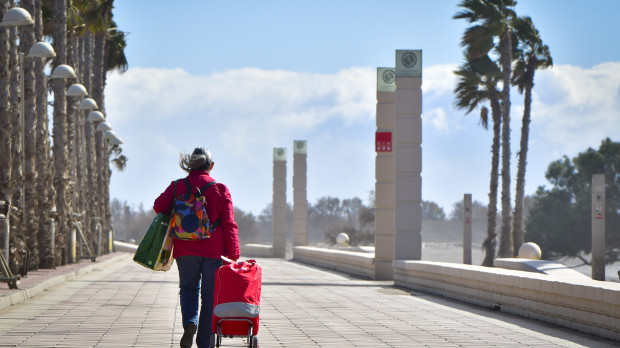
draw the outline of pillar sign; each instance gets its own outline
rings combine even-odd
[[[305,155],[307,154],[307,141],[303,140],[295,140],[294,143],[294,154]]]
[[[396,91],[396,85],[395,81],[396,75],[394,68],[377,68],[377,92],[388,92],[388,93]]]
[[[422,77],[422,50],[396,50],[396,76],[411,77]]]
[[[391,152],[392,150],[392,132],[376,132],[375,141],[375,146],[376,152]]]
[[[286,148],[274,148],[274,153],[273,160],[276,161],[286,161]]]

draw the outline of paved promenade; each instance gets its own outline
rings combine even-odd
[[[261,348],[278,347],[296,348],[305,347],[598,347],[618,347],[620,343],[569,331],[538,322],[471,306],[421,293],[414,293],[391,287],[390,282],[366,281],[278,259],[259,259],[264,271],[259,342]],[[129,254],[107,256],[100,264],[90,265],[91,271],[63,282],[25,301],[0,310],[0,347],[177,347],[182,334],[176,268],[166,273],[150,271],[132,262]],[[224,346],[243,347],[242,339],[223,339]],[[10,294],[3,289],[0,296],[6,297]],[[8,288],[6,284],[0,283],[0,287]]]

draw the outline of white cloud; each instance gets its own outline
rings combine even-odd
[[[125,141],[124,152],[129,158],[127,172],[116,174],[112,186],[112,196],[127,199],[132,196],[148,203],[158,194],[161,186],[181,174],[176,165],[180,151],[191,151],[196,145],[211,147],[217,163],[216,171],[225,177],[229,185],[245,192],[256,191],[243,197],[256,196],[243,202],[242,207],[258,212],[270,199],[271,147],[291,145],[294,139],[308,139],[309,148],[326,156],[354,159],[359,163],[366,163],[360,156],[366,149],[363,142],[360,146],[359,128],[374,127],[375,97],[374,68],[348,68],[332,75],[260,70],[253,68],[226,71],[206,76],[194,76],[180,69],[155,69],[133,68],[123,75],[113,74],[109,76],[106,97],[108,118],[115,130]],[[140,177],[149,172],[148,182]],[[250,175],[261,179],[248,181]],[[328,133],[330,140],[320,140]],[[333,164],[331,158],[323,162]],[[143,185],[141,193],[134,193]],[[371,141],[372,129],[367,135]],[[372,144],[367,147],[372,153]]]
[[[606,137],[613,137],[617,142],[620,131],[620,63],[615,62],[601,64],[588,69],[567,65],[555,66],[551,69],[538,72],[535,78],[534,96],[532,110],[533,126],[545,136],[552,144],[563,148],[570,153],[582,151],[589,146],[597,147],[601,140]]]
[[[425,121],[430,123],[438,132],[446,134],[452,134],[458,131],[461,127],[456,120],[452,120],[442,107],[432,109],[424,114]]]
[[[310,201],[324,195],[366,198],[368,191],[374,188],[374,154],[372,148],[376,99],[375,68],[349,68],[330,75],[250,68],[225,71],[205,76],[192,75],[180,69],[155,69],[133,68],[123,75],[109,75],[106,91],[106,113],[116,132],[125,142],[123,149],[129,159],[127,172],[113,174],[111,196],[135,203],[143,202],[147,207],[169,181],[182,175],[177,166],[179,151],[190,151],[198,145],[211,147],[217,163],[214,175],[230,186],[236,204],[257,213],[271,200],[272,147],[291,146],[293,140],[309,140],[308,191]],[[544,165],[564,154],[573,155],[589,146],[596,147],[605,136],[616,137],[620,132],[619,115],[620,63],[606,63],[587,69],[560,65],[537,73],[532,114],[529,161],[540,166],[528,168],[527,189],[531,192],[544,181]],[[461,158],[489,156],[490,134],[481,130],[475,113],[467,117],[452,108],[455,65],[438,65],[425,68],[423,75],[423,120],[425,153],[434,155],[427,157],[423,176],[437,180],[454,180],[454,190],[460,190],[452,175],[463,171],[465,165],[469,176],[486,183],[489,168],[464,164]],[[517,153],[522,97],[515,92],[512,96],[513,154]],[[439,184],[422,188],[426,199],[446,202],[445,191]],[[435,168],[435,163],[453,164],[453,168]],[[471,192],[482,201],[488,193],[483,192]],[[462,192],[452,192],[456,198],[471,189],[464,187]],[[422,180],[430,186],[432,180]]]
[[[458,69],[458,65],[446,64],[436,65],[424,69],[423,76],[423,86],[422,86],[425,98],[434,98],[435,96],[439,96],[451,94],[456,85],[457,79],[454,71]]]

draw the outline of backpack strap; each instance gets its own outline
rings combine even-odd
[[[178,180],[175,180],[174,182],[173,201],[173,205],[176,200],[176,187]]]
[[[187,199],[189,199],[193,192],[192,191],[192,187],[188,179],[186,178],[183,179],[186,186],[186,190],[184,198]]]
[[[174,181],[173,190],[173,194],[172,203],[171,214],[175,212],[174,211],[176,200],[176,187],[178,180],[176,180]]]
[[[203,196],[204,194],[204,193],[206,190],[207,189],[211,186],[217,183],[215,182],[217,181],[212,181],[208,183],[207,183],[200,191]]]

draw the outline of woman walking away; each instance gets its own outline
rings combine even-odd
[[[239,257],[238,229],[234,219],[232,200],[228,188],[223,184],[215,182],[210,173],[214,165],[210,151],[203,147],[195,149],[191,155],[181,154],[180,167],[189,174],[185,178],[172,182],[154,202],[155,213],[173,214],[173,208],[177,206],[171,221],[171,234],[174,228],[174,241],[173,256],[178,266],[181,310],[184,333],[180,342],[180,347],[191,347],[194,336],[197,332],[196,341],[198,348],[209,347],[212,335],[211,324],[212,319],[215,272],[222,264],[221,255],[236,261]],[[183,212],[180,202],[187,199],[191,196],[199,204],[191,204],[191,208],[200,206],[200,195],[204,196],[206,204],[203,211],[208,217],[208,221],[198,222],[202,214],[198,212]],[[175,221],[180,221],[176,228]],[[199,296],[201,303],[199,311]]]

